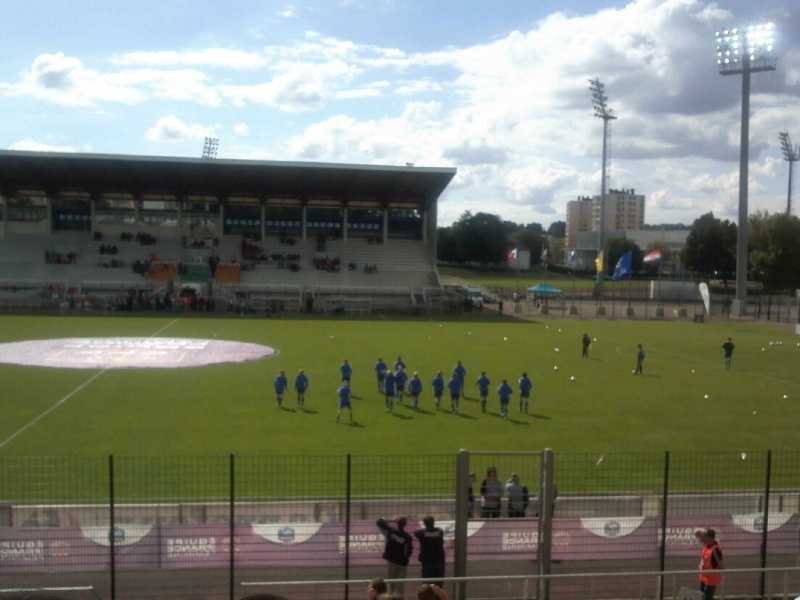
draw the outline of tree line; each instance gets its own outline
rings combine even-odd
[[[460,264],[505,265],[509,251],[514,248],[530,249],[532,262],[537,260],[543,248],[547,248],[551,264],[562,264],[566,262],[564,243],[565,221],[555,221],[546,231],[540,223],[521,224],[502,220],[499,216],[481,212],[474,214],[467,210],[452,226],[438,228],[438,261]],[[748,280],[762,283],[768,290],[792,290],[800,287],[800,218],[788,214],[757,211],[748,218]],[[678,256],[687,270],[698,274],[704,279],[735,279],[736,264],[737,225],[731,221],[718,219],[710,212],[701,216],[692,223],[685,246]],[[663,262],[674,260],[673,251],[660,241],[652,242],[642,249],[630,239],[616,238],[608,241],[605,247],[606,274],[611,274],[618,260],[624,253],[631,251],[633,272],[653,276],[658,273],[658,264],[643,263],[644,255],[660,249]]]

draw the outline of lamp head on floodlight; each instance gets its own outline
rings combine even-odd
[[[203,153],[201,158],[208,159],[212,159],[216,158],[219,143],[219,139],[217,138],[206,137],[205,139]]]
[[[791,162],[795,162],[800,160],[800,149],[797,145],[793,146],[788,131],[783,132],[779,132],[779,137],[781,141],[781,146],[785,160]]]
[[[600,82],[599,77],[589,81],[590,83],[590,90],[592,93],[592,102],[594,110],[594,116],[606,120],[612,120],[617,118],[615,111],[607,107],[608,98],[604,92],[604,84]]]
[[[753,72],[775,70],[778,58],[773,55],[775,44],[775,27],[771,22],[766,24],[754,25],[743,28],[727,28],[716,32],[717,63],[721,74],[726,75],[740,74],[746,70]]]

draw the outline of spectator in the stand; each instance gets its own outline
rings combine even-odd
[[[505,486],[508,494],[508,516],[511,518],[521,518],[525,517],[525,513],[529,503],[529,495],[527,487],[522,484],[517,473],[512,473]]]
[[[482,497],[482,518],[500,518],[501,502],[504,492],[502,483],[497,476],[497,469],[491,465],[487,470],[486,478],[482,481],[480,490]]]
[[[414,534],[419,541],[420,545],[419,554],[419,560],[422,566],[421,573],[422,578],[427,579],[433,579],[436,585],[441,586],[445,573],[444,531],[440,528],[435,526],[435,522],[434,517],[429,515],[423,518],[424,527],[415,531]]]
[[[369,600],[376,600],[381,595],[387,593],[387,585],[384,579],[380,578],[377,578],[372,580],[369,584],[367,589],[368,595]]]
[[[376,522],[379,529],[386,539],[383,555],[383,559],[388,563],[387,579],[396,581],[389,583],[390,593],[404,594],[404,580],[406,576],[407,568],[412,551],[412,537],[404,530],[407,523],[407,518],[402,516],[389,521],[381,517]]]

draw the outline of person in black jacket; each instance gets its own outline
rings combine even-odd
[[[433,583],[442,588],[445,572],[444,532],[441,528],[435,527],[434,517],[429,515],[423,519],[424,528],[419,529],[414,532],[414,536],[419,540],[420,547],[419,554],[419,559],[422,566],[421,573],[421,577],[425,579],[434,579]]]
[[[381,518],[377,519],[377,526],[386,539],[385,547],[382,558],[388,563],[387,579],[396,581],[389,582],[389,593],[394,594],[404,594],[404,580],[406,576],[407,567],[412,551],[412,537],[404,530],[407,523],[406,517],[400,516],[391,521]]]

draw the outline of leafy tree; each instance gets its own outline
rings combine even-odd
[[[689,270],[697,271],[709,279],[716,271],[720,273],[725,281],[736,269],[736,247],[737,225],[727,220],[723,221],[714,217],[712,211],[698,218],[692,225],[686,242],[686,246],[682,252],[682,260]]]
[[[504,261],[507,255],[508,240],[504,223],[497,215],[479,212],[474,215],[468,210],[451,227],[456,240],[462,249],[461,259],[465,262],[488,263],[500,263]]]
[[[767,288],[787,290],[800,287],[800,247],[797,242],[800,237],[800,219],[785,213],[777,213],[770,215],[765,212],[757,212],[750,216],[748,232],[749,260],[751,267],[751,276],[754,280],[762,282]]]
[[[537,261],[544,245],[546,245],[542,226],[537,223],[532,223],[517,229],[511,236],[514,242],[519,247],[530,248],[532,265],[536,259]]]
[[[556,237],[559,238],[564,238],[566,234],[566,221],[553,221],[550,225],[547,231],[548,236],[552,238]]]
[[[458,263],[463,262],[461,248],[451,227],[437,228],[437,259],[444,262],[453,262]]]
[[[613,274],[616,265],[620,258],[628,251],[632,251],[632,272],[637,272],[641,270],[643,262],[643,253],[639,246],[632,240],[623,237],[610,239],[606,245],[607,275]]]

